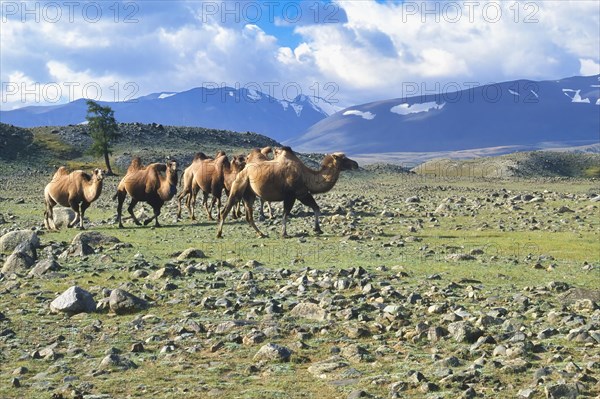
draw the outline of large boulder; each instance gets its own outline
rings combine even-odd
[[[25,253],[21,252],[15,251],[6,259],[2,268],[1,272],[6,275],[13,274],[11,273],[25,272],[29,270],[31,266],[35,263],[35,259]]]
[[[93,231],[86,231],[78,234],[74,237],[70,245],[60,257],[65,258],[71,256],[86,256],[95,253],[95,249],[100,246],[112,245],[121,242],[118,238],[106,235]]]
[[[133,313],[148,308],[149,304],[144,300],[124,290],[120,289],[116,289],[111,292],[109,299],[109,307],[112,312],[119,315]]]
[[[15,273],[28,271],[35,262],[37,258],[35,244],[28,240],[26,240],[15,247],[13,252],[6,260],[1,271],[5,274]]]
[[[76,216],[75,212],[71,208],[63,207],[55,207],[53,210],[53,219],[55,226],[59,229],[63,227],[67,227],[71,222],[75,220]]]
[[[61,312],[71,315],[82,313],[88,313],[96,311],[96,304],[91,293],[77,286],[73,286],[69,288],[53,301],[51,302],[50,307],[51,311],[56,313]]]
[[[19,230],[10,232],[0,237],[0,252],[10,252],[14,251],[17,246],[24,243],[29,245],[34,248],[39,248],[40,244],[39,238],[35,232],[30,230]]]

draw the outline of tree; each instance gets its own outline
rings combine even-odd
[[[107,170],[107,175],[114,175],[110,166],[109,157],[112,153],[111,145],[119,136],[118,125],[114,117],[114,111],[108,106],[102,106],[92,100],[87,100],[87,106],[88,106],[86,118],[88,122],[89,132],[93,141],[91,146],[88,151],[91,155],[104,157]]]

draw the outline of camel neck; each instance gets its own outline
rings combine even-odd
[[[94,178],[85,184],[84,182],[84,197],[87,202],[92,202],[96,200],[100,196],[102,189],[102,181]]]
[[[310,173],[305,174],[307,178],[305,182],[307,187],[311,193],[323,193],[331,190],[337,181],[340,173],[339,169],[329,166],[324,165],[317,171],[310,169]]]

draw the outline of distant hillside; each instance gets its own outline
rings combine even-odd
[[[199,128],[165,126],[158,124],[122,123],[118,125],[122,137],[114,145],[113,159],[116,165],[122,168],[126,167],[133,155],[141,156],[146,161],[162,160],[166,156],[171,156],[184,163],[190,162],[195,153],[201,151],[211,156],[218,150],[224,150],[229,153],[246,151],[252,148],[282,145],[265,136],[254,133],[240,133],[229,131]],[[8,160],[27,157],[42,164],[64,163],[66,161],[92,162],[94,158],[84,155],[91,143],[87,125],[54,126],[30,128],[24,129],[5,124],[0,124],[0,159]]]
[[[444,178],[465,177],[503,178],[508,177],[600,177],[597,174],[600,169],[600,154],[541,151],[524,152],[494,157],[486,157],[467,160],[439,159],[426,162],[414,168],[413,171],[418,174]]]
[[[343,151],[369,158],[376,158],[378,154],[443,152],[492,149],[506,153],[516,150],[535,150],[556,147],[588,145],[600,142],[600,75],[587,77],[575,77],[554,81],[534,81],[522,80],[486,85],[460,91],[385,100],[349,107],[315,124],[303,136],[284,142],[301,151]],[[393,161],[389,155],[383,162]]]
[[[227,87],[213,89],[201,87],[178,93],[156,93],[124,102],[98,102],[104,105],[108,105],[114,110],[117,121],[129,123],[137,122],[146,124],[153,123],[176,126],[201,127],[224,130],[260,132],[280,141],[292,138],[302,133],[312,125],[337,111],[336,107],[322,98],[299,95],[291,100],[281,100],[259,91],[242,88],[238,89]],[[87,107],[84,98],[69,103],[50,106],[30,106],[8,111],[0,111],[0,120],[20,127],[57,126],[84,123]]]
[[[30,149],[33,141],[33,134],[28,129],[24,129],[2,123],[0,123],[0,159],[7,160],[17,159]]]

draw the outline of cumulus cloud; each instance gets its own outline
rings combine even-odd
[[[162,91],[181,91],[208,83],[235,85],[257,84],[266,92],[282,98],[281,87],[292,83],[300,86],[304,94],[314,94],[349,105],[402,96],[407,82],[429,91],[447,83],[482,84],[520,78],[553,79],[580,74],[599,74],[599,56],[600,3],[588,1],[532,2],[501,2],[483,1],[472,3],[427,1],[413,2],[340,1],[317,3],[301,1],[299,18],[294,17],[292,6],[283,14],[286,3],[279,3],[270,16],[262,2],[226,2],[234,14],[223,15],[222,2],[101,2],[102,18],[92,22],[76,10],[72,22],[65,16],[58,22],[24,20],[19,14],[2,16],[0,75],[4,91],[8,82],[48,84],[52,82],[93,81],[103,87],[134,82],[140,95]],[[252,7],[262,9],[263,18],[251,17]],[[109,101],[115,94],[103,89]],[[2,100],[0,107],[14,106]]]

